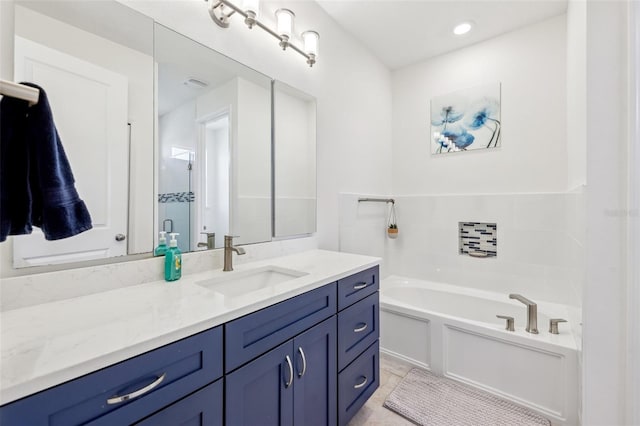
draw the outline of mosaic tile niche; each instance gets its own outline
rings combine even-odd
[[[459,254],[468,255],[476,257],[497,257],[497,223],[467,222],[459,222]]]

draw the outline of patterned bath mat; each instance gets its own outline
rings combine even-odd
[[[529,410],[480,390],[476,389],[446,378],[437,376],[427,371],[415,368],[411,370],[389,395],[385,401],[384,406],[419,425],[426,426],[490,426],[508,426],[551,425],[549,420]]]

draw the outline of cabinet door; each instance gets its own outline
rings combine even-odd
[[[294,398],[294,424],[307,426],[316,425],[322,426],[333,425],[337,424],[337,321],[335,315],[298,336],[294,340],[295,375]]]
[[[136,424],[138,426],[176,425],[187,426],[223,426],[223,381],[222,379],[177,402]]]
[[[241,425],[253,426],[258,425],[264,426],[275,425],[287,426],[293,424],[293,399],[294,369],[292,356],[293,350],[293,341],[289,340],[226,376],[225,389],[226,424],[230,426]]]

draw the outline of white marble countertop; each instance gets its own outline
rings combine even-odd
[[[379,258],[313,249],[303,253],[236,265],[233,272],[217,270],[185,275],[179,281],[171,282],[159,281],[2,312],[0,316],[0,405],[10,402],[213,327],[379,264]],[[307,273],[266,290],[251,292],[232,299],[195,283],[200,281],[239,273],[264,266],[275,266]]]

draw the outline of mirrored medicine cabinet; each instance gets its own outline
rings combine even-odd
[[[236,244],[248,244],[315,232],[315,98],[272,79],[170,29],[116,1],[15,1],[14,78],[18,81],[34,81],[46,90],[57,127],[75,175],[77,189],[89,208],[95,229],[65,240],[47,242],[37,228],[32,235],[13,237],[12,267],[19,268],[80,262],[152,252],[159,231],[180,233],[179,243],[184,252],[222,247],[224,234],[237,235]]]

